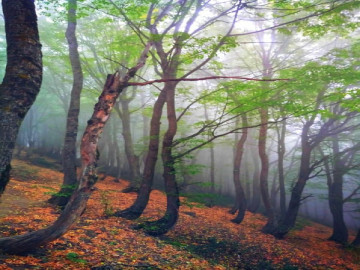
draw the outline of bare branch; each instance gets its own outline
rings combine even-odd
[[[181,77],[183,78],[167,79],[160,79],[144,82],[143,83],[137,82],[130,82],[129,85],[133,85],[142,86],[157,83],[168,82],[173,81],[177,82],[184,81],[198,81],[216,79],[236,79],[240,80],[259,81],[288,81],[292,79],[262,79],[252,78],[237,76],[209,76],[211,77],[195,78],[187,78]]]

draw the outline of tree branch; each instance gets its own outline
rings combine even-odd
[[[211,77],[195,78],[185,78],[165,79],[160,79],[144,82],[143,83],[139,82],[129,82],[129,85],[133,85],[142,86],[157,83],[168,82],[173,81],[177,82],[184,81],[198,81],[216,79],[236,79],[240,80],[259,81],[288,81],[292,79],[262,79],[252,78],[237,76],[209,76]]]

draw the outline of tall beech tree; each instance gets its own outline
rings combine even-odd
[[[348,131],[343,134],[336,134],[328,139],[329,146],[318,147],[321,154],[324,165],[328,188],[328,198],[329,206],[333,219],[332,234],[329,239],[330,240],[344,244],[347,243],[349,234],[344,218],[344,204],[352,200],[354,196],[356,196],[360,187],[355,188],[348,196],[344,197],[344,176],[359,166],[358,161],[355,157],[360,152],[360,144],[353,139],[345,138],[350,135]],[[339,106],[334,106],[333,112],[339,110]],[[329,154],[325,154],[324,150],[328,150],[325,152],[330,152]]]
[[[174,160],[172,153],[173,142],[177,128],[175,108],[175,91],[177,84],[206,64],[210,61],[228,40],[227,36],[230,34],[234,26],[235,19],[232,19],[231,24],[226,34],[216,44],[212,44],[212,48],[208,54],[194,67],[180,78],[177,78],[178,70],[181,64],[185,63],[187,55],[182,56],[184,49],[192,45],[187,43],[194,41],[190,38],[197,34],[209,25],[233,11],[235,11],[233,18],[237,18],[237,11],[244,7],[241,3],[235,6],[233,5],[228,7],[196,28],[191,29],[200,13],[209,8],[204,1],[199,0],[195,1],[184,1],[180,3],[168,3],[162,6],[162,11],[155,13],[156,4],[151,4],[147,16],[146,27],[150,33],[150,37],[154,38],[154,45],[156,52],[154,56],[155,64],[160,66],[156,69],[164,82],[164,86],[157,99],[154,105],[152,114],[149,141],[149,149],[146,158],[142,181],[137,199],[131,207],[122,211],[117,212],[116,215],[132,219],[139,217],[141,215],[147,204],[151,190],[156,162],[158,153],[159,143],[160,120],[165,102],[167,106],[168,129],[164,136],[163,143],[162,156],[164,167],[164,174],[165,186],[168,199],[167,210],[164,218],[145,228],[156,228],[152,231],[148,230],[149,234],[158,234],[166,232],[171,226],[175,224],[178,214],[178,194],[177,185],[173,174],[174,168]],[[169,26],[161,29],[158,24],[165,18],[170,15],[174,15]],[[170,48],[168,48],[168,35],[172,39]],[[137,31],[140,30],[133,22],[129,21]],[[141,32],[143,37],[148,35]],[[123,11],[118,7],[119,11]]]
[[[66,33],[66,38],[68,42],[69,54],[73,77],[73,82],[69,107],[66,121],[66,130],[62,158],[64,178],[61,190],[48,201],[59,206],[65,206],[71,196],[71,194],[77,184],[76,159],[76,145],[79,121],[80,101],[80,97],[83,86],[83,76],[79,53],[78,50],[78,44],[76,36],[76,32],[77,20],[76,16],[77,6],[77,0],[68,0],[68,23]]]
[[[2,5],[5,22],[5,27],[7,47],[7,62],[5,75],[0,87],[0,187],[0,197],[3,192],[9,180],[11,167],[10,163],[20,125],[30,107],[33,103],[40,89],[42,78],[42,56],[37,23],[34,1],[30,0],[3,0]]]

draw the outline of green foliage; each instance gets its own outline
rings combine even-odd
[[[317,15],[304,20],[299,20],[288,26],[293,27],[295,24],[297,32],[301,31],[306,36],[308,36],[314,39],[322,37],[326,34],[332,33],[337,35],[348,36],[352,34],[360,25],[360,21],[355,18],[354,14],[360,7],[359,1],[332,1],[326,2],[319,0],[312,1],[304,0],[297,1],[285,0],[277,1],[274,0],[269,2],[277,9],[276,17],[281,17],[286,16],[290,21],[292,17],[295,20],[294,14],[300,14],[302,15],[297,17],[305,17],[312,14]],[[287,26],[280,28],[280,32],[287,35],[292,31]]]
[[[49,192],[44,193],[47,194],[57,197],[70,197],[74,191],[77,187],[77,185],[63,185],[62,184],[61,188],[62,189],[58,192],[51,191]]]
[[[100,200],[101,204],[103,207],[103,212],[105,216],[112,216],[114,214],[114,210],[111,204],[109,197],[109,191],[105,190],[100,192]]]
[[[66,256],[67,259],[73,262],[85,264],[88,262],[85,260],[80,258],[78,254],[74,252],[69,252]]]

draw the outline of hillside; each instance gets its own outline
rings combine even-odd
[[[326,240],[331,233],[331,229],[322,225],[304,221],[284,240],[277,240],[271,236],[262,234],[260,230],[266,219],[259,214],[246,213],[245,221],[239,226],[230,222],[231,216],[226,208],[218,207],[207,208],[201,205],[190,205],[186,203],[182,206],[179,221],[173,230],[166,235],[158,238],[148,236],[132,228],[139,222],[161,216],[165,208],[165,197],[163,193],[156,190],[152,192],[150,202],[143,217],[137,221],[105,216],[114,211],[129,206],[136,197],[135,193],[125,194],[119,192],[127,185],[126,181],[115,182],[113,177],[108,177],[98,182],[85,212],[76,226],[58,240],[25,256],[0,255],[0,269],[360,269],[360,250],[345,248]],[[50,196],[51,192],[57,190],[61,182],[62,174],[55,169],[49,169],[14,159],[12,179],[3,197],[0,212],[0,236],[10,236],[41,228],[48,225],[55,220],[59,210],[55,209],[45,202]]]

